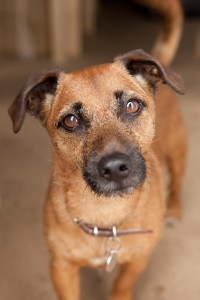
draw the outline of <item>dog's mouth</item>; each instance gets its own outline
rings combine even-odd
[[[83,176],[85,180],[88,185],[95,193],[99,195],[103,195],[107,197],[112,196],[122,196],[125,194],[133,192],[135,189],[143,183],[146,177],[146,166],[145,161],[143,157],[138,150],[134,148],[130,153],[126,154],[118,152],[114,152],[108,155],[99,158],[97,154],[91,153],[85,164],[83,170]]]

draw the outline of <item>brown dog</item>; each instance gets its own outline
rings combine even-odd
[[[160,88],[155,99],[155,93],[161,83],[167,84],[178,93],[182,94],[184,89],[179,76],[163,65],[156,59],[141,50],[135,50],[115,59],[114,63],[100,65],[68,74],[62,72],[50,71],[30,78],[9,109],[15,133],[19,131],[24,120],[26,111],[40,119],[48,132],[54,146],[53,170],[46,203],[44,219],[46,236],[52,258],[51,269],[53,281],[60,300],[79,300],[79,266],[90,266],[112,270],[116,263],[121,265],[121,272],[114,286],[110,300],[132,300],[132,286],[138,276],[145,268],[150,256],[162,233],[163,221],[166,211],[166,193],[165,176],[166,170],[171,176],[171,186],[168,203],[170,214],[176,217],[180,217],[180,206],[179,197],[181,181],[183,173],[186,147],[185,127],[174,97],[167,87]]]

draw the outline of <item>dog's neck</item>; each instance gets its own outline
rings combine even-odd
[[[114,237],[112,238],[119,236],[135,234],[143,234],[152,233],[154,232],[150,229],[141,229],[137,228],[137,229],[118,230],[116,226],[112,226],[112,228],[100,228],[96,226],[94,226],[90,224],[84,223],[76,218],[74,218],[74,222],[79,225],[80,228],[86,233],[93,236],[102,237]]]

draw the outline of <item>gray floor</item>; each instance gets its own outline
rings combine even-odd
[[[51,146],[45,131],[33,118],[27,117],[22,131],[16,136],[12,133],[10,121],[7,114],[7,108],[18,92],[28,74],[38,68],[44,68],[52,65],[46,61],[34,61],[30,62],[1,60],[0,77],[0,219],[0,300],[7,300],[37,300],[55,300],[56,298],[50,281],[48,269],[49,258],[43,237],[42,216],[43,201],[49,178],[51,155]],[[148,268],[139,280],[135,291],[137,300],[200,300],[200,186],[199,182],[200,170],[200,140],[199,136],[200,128],[200,75],[200,59],[195,58],[195,36],[200,26],[199,19],[187,19],[183,37],[174,66],[175,70],[183,76],[187,89],[187,96],[179,97],[180,105],[187,123],[190,136],[190,142],[187,171],[183,193],[183,199],[184,215],[182,221],[173,228],[166,228],[164,236],[153,256]],[[110,61],[117,54],[136,48],[150,49],[157,30],[156,22],[136,14],[129,8],[118,8],[107,5],[109,7],[102,7],[97,21],[97,33],[95,37],[87,38],[85,44],[85,53],[82,58],[66,63],[66,69],[70,70],[97,63]],[[105,300],[110,286],[108,275],[91,270],[83,270],[82,275],[82,300]]]

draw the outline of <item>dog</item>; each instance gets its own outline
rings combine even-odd
[[[164,219],[167,214],[178,219],[181,215],[180,202],[180,191],[184,170],[187,145],[185,124],[173,94],[167,86],[180,94],[184,94],[184,87],[181,78],[157,59],[142,50],[134,50],[116,58],[114,62],[95,66],[71,73],[55,70],[43,72],[30,77],[23,88],[9,108],[9,113],[13,123],[13,129],[16,134],[20,130],[27,112],[39,119],[46,128],[53,145],[53,168],[45,205],[44,218],[45,235],[51,256],[51,275],[59,300],[78,300],[80,296],[79,279],[79,270],[81,266],[88,266],[105,269],[110,273],[117,263],[122,266],[110,296],[111,300],[132,300],[132,287],[138,277],[146,267],[149,259],[162,234]],[[170,176],[170,189],[168,194],[165,179],[166,171]]]

